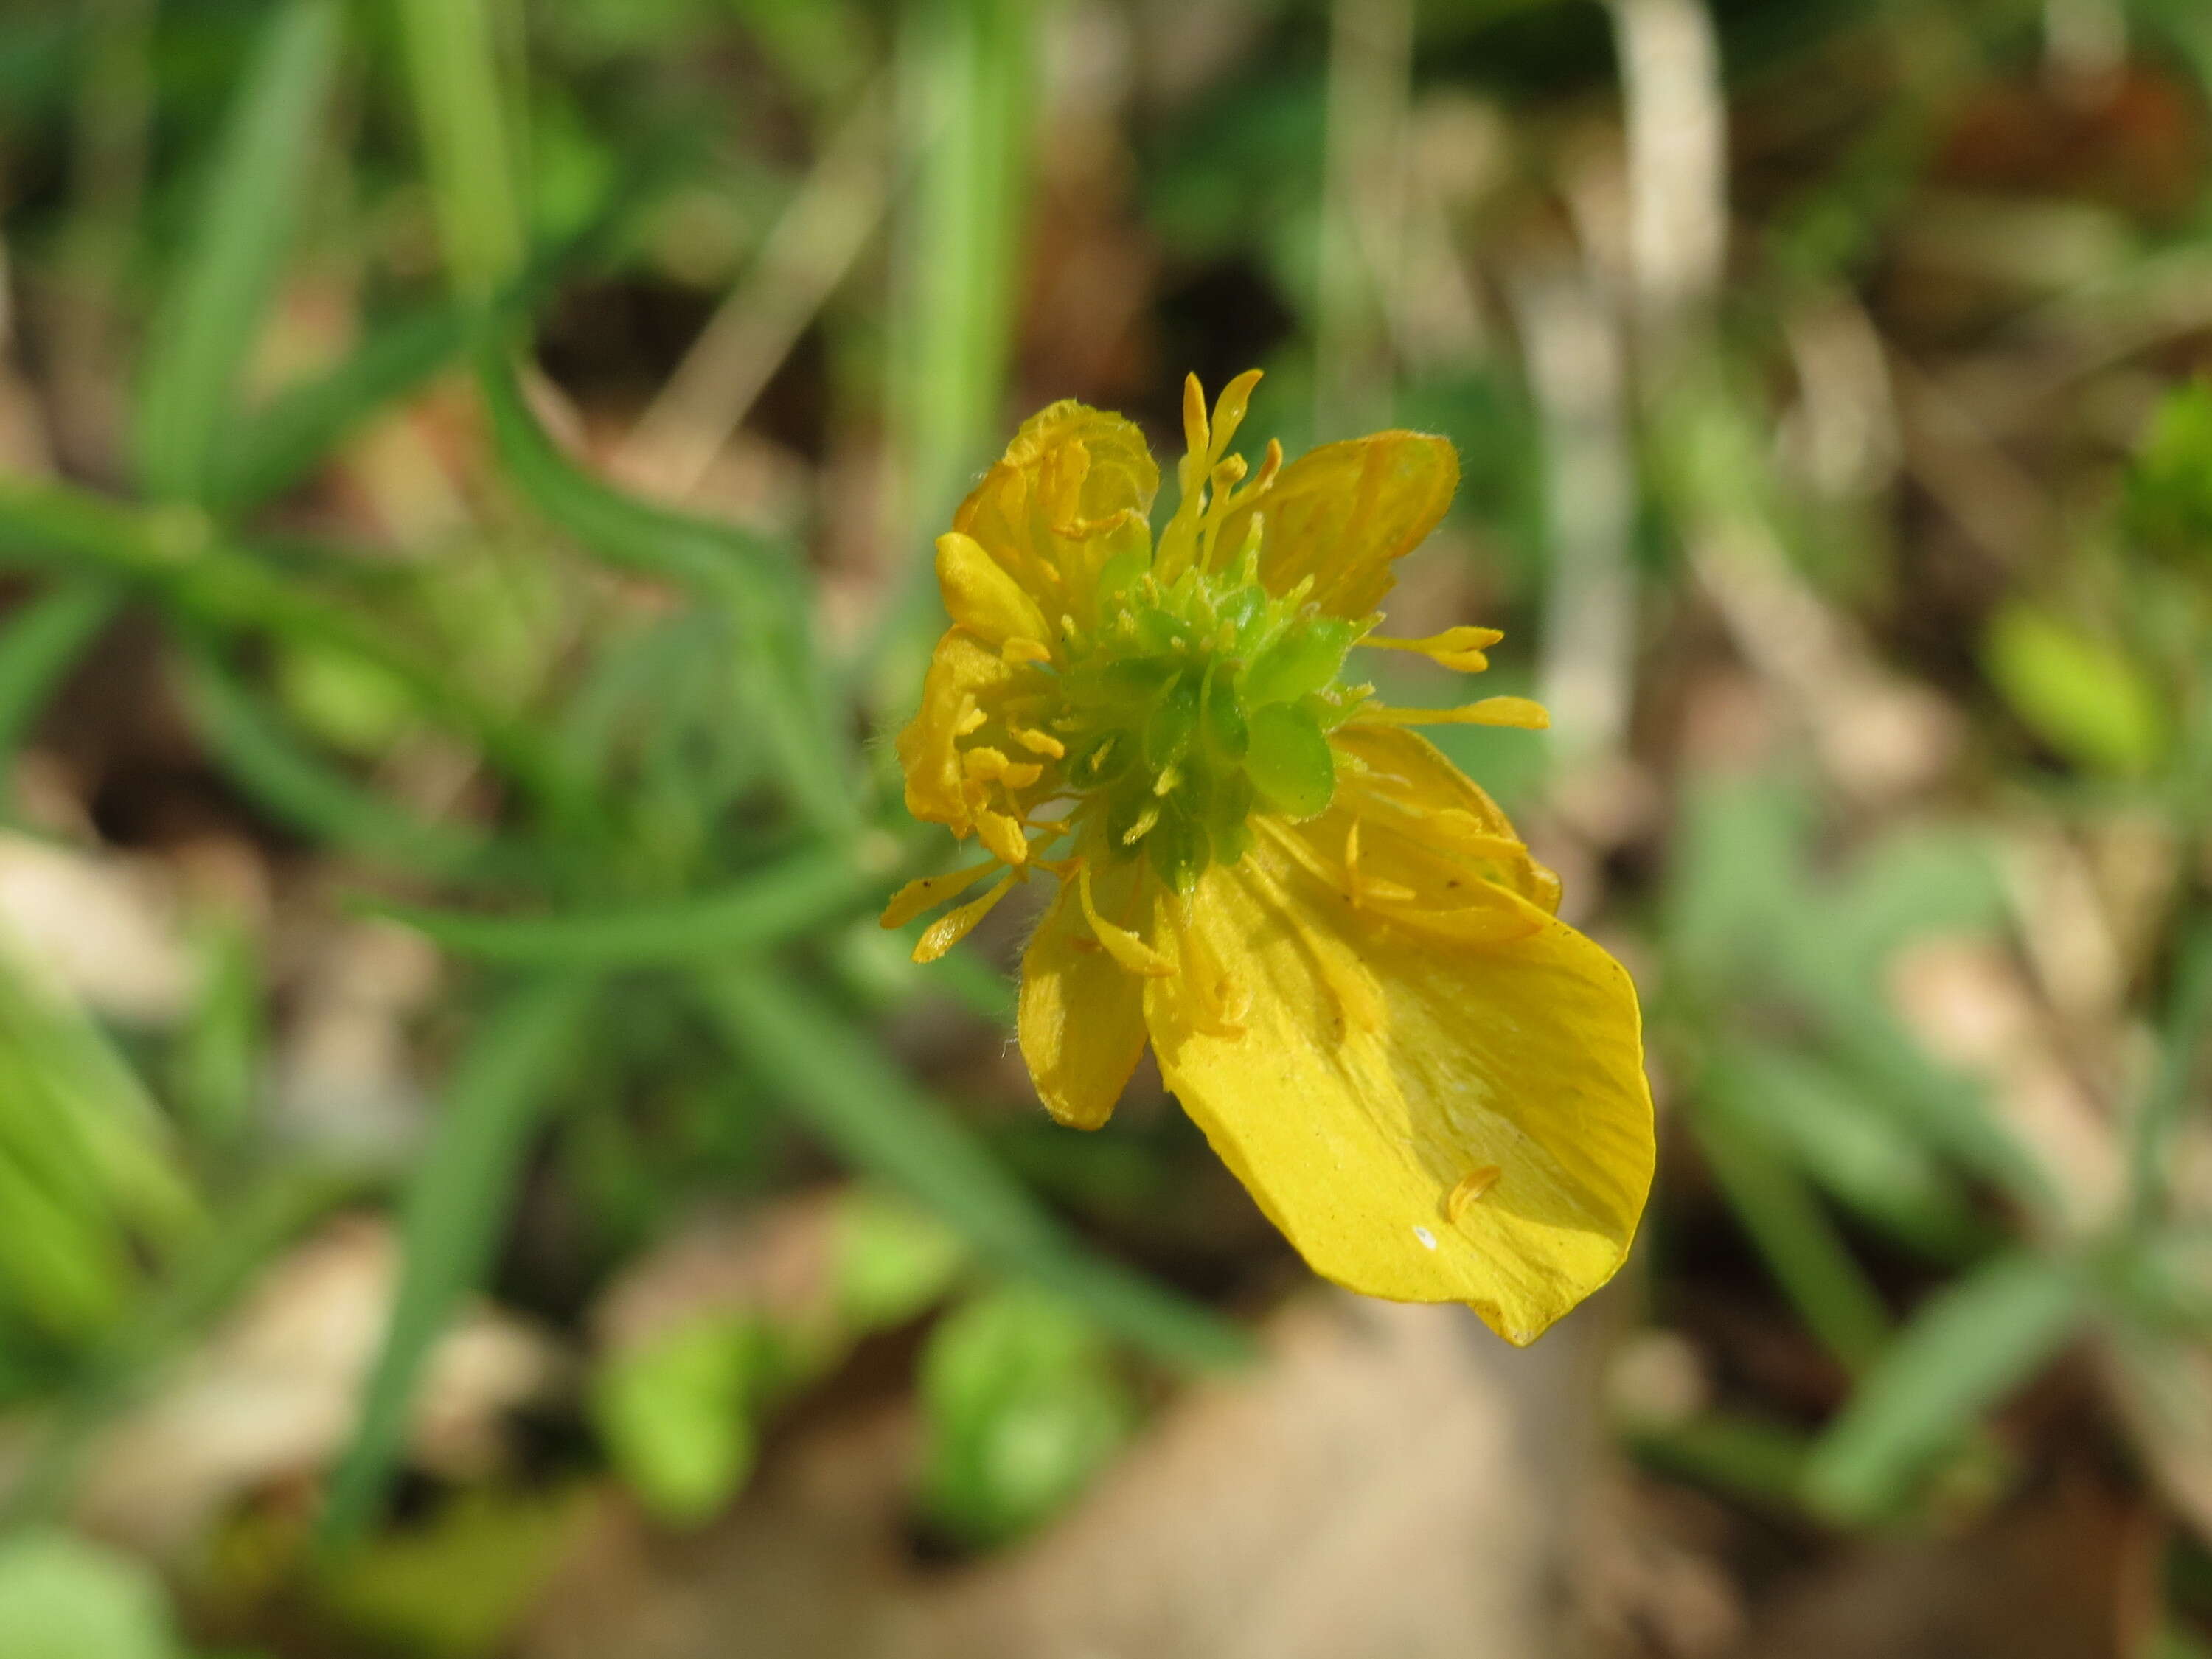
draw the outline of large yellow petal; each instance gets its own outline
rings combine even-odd
[[[1094,622],[1097,575],[1108,561],[1123,551],[1142,554],[1150,548],[1148,514],[1159,477],[1139,431],[1127,419],[1065,400],[1032,416],[955,514],[953,530],[974,539],[1030,597],[1050,623],[1069,615],[1086,628]]]
[[[1142,1054],[1146,1041],[1141,977],[1121,966],[1099,945],[1086,918],[1075,881],[1065,880],[1024,955],[1018,1024],[1020,1046],[1040,1097],[1055,1120],[1073,1128],[1095,1129],[1106,1122]],[[1144,866],[1133,859],[1099,870],[1093,896],[1103,911],[1131,911],[1145,896],[1134,890],[1142,883]]]
[[[1504,884],[1547,913],[1558,910],[1561,888],[1556,874],[1534,860],[1501,808],[1425,738],[1412,730],[1353,723],[1339,728],[1329,739],[1338,756],[1339,805],[1365,824],[1364,843],[1379,874],[1395,846],[1426,866],[1443,859],[1473,859],[1480,875]]]
[[[989,645],[956,625],[939,638],[926,677],[921,708],[896,739],[896,749],[904,774],[906,805],[917,818],[948,824],[963,838],[975,830],[973,814],[963,787],[963,769],[956,743],[964,721],[1016,673]]]
[[[1228,514],[1215,545],[1233,550],[1243,547],[1251,514],[1265,517],[1260,574],[1269,591],[1281,594],[1310,575],[1315,582],[1310,595],[1324,611],[1344,617],[1362,617],[1375,611],[1393,584],[1392,562],[1423,541],[1442,519],[1456,489],[1460,471],[1455,449],[1444,438],[1405,431],[1388,431],[1316,447],[1284,469],[1270,489]]]
[[[1270,835],[1238,866],[1210,869],[1195,891],[1190,923],[1250,993],[1241,1035],[1223,1035],[1183,976],[1146,981],[1146,1019],[1168,1085],[1266,1212],[1318,1273],[1355,1291],[1401,1301],[1466,1301],[1507,1340],[1526,1344],[1613,1275],[1625,1258],[1650,1187],[1655,1146],[1634,991],[1625,971],[1593,942],[1501,888],[1494,902],[1523,915],[1528,931],[1506,944],[1463,944],[1358,911]]]

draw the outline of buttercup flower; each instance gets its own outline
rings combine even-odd
[[[1180,504],[1155,541],[1148,520],[1158,472],[1137,428],[1121,416],[1062,401],[1029,419],[937,543],[937,571],[952,624],[935,648],[919,713],[897,740],[909,809],[987,849],[983,862],[908,884],[884,913],[890,927],[989,882],[923,933],[915,959],[941,957],[1032,871],[1056,878],[1057,891],[1023,957],[1018,1040],[1042,1099],[1060,1123],[1091,1129],[1103,1124],[1150,1040],[1167,1085],[1257,1202],[1318,1273],[1354,1291],[1400,1300],[1466,1302],[1509,1341],[1528,1343],[1620,1267],[1649,1191],[1655,1146],[1633,986],[1618,963],[1554,915],[1559,890],[1487,796],[1409,726],[1448,722],[1542,726],[1541,708],[1510,696],[1431,711],[1386,707],[1346,672],[1354,648],[1410,650],[1459,672],[1480,672],[1495,631],[1462,626],[1422,640],[1375,634],[1394,567],[1443,517],[1457,484],[1457,458],[1444,439],[1399,430],[1317,447],[1288,467],[1272,441],[1255,475],[1229,448],[1259,374],[1231,381],[1209,416],[1194,377],[1186,384]]]

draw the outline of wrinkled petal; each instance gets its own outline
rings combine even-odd
[[[1465,878],[1470,859],[1479,876],[1501,884],[1547,912],[1557,911],[1561,890],[1557,876],[1530,857],[1501,808],[1425,738],[1404,728],[1356,724],[1340,727],[1329,739],[1340,759],[1338,807],[1364,822],[1366,860],[1378,875],[1389,875],[1393,858],[1429,868],[1446,894],[1457,891],[1448,884]],[[1409,884],[1427,890],[1428,883],[1407,875]]]
[[[1593,942],[1500,888],[1494,902],[1523,913],[1529,930],[1507,944],[1456,944],[1358,913],[1267,836],[1242,864],[1208,871],[1195,892],[1190,921],[1252,991],[1242,1036],[1212,1035],[1182,976],[1146,983],[1146,1020],[1168,1085],[1261,1207],[1317,1272],[1353,1291],[1403,1301],[1465,1301],[1507,1340],[1524,1345],[1613,1275],[1625,1259],[1650,1186],[1654,1155],[1652,1110],[1642,1069],[1638,1002],[1626,972]]]
[[[1091,1130],[1105,1124],[1142,1054],[1146,1042],[1141,977],[1122,967],[1101,946],[1088,922],[1076,881],[1065,881],[1024,954],[1018,1025],[1021,1049],[1040,1097],[1054,1119],[1066,1126]],[[1107,909],[1133,908],[1130,888],[1142,878],[1143,865],[1132,860],[1103,873],[1094,896]]]
[[[1000,462],[994,465],[955,514],[953,529],[974,540],[1030,596],[1052,623],[1067,615],[1086,628],[1095,623],[1097,575],[1109,560],[1123,552],[1144,553],[1151,546],[1147,515],[1158,483],[1158,471],[1138,428],[1126,419],[1070,400],[1050,405],[1024,423]]]
[[[1388,431],[1316,447],[1282,470],[1271,489],[1227,515],[1217,544],[1231,549],[1242,548],[1251,513],[1265,516],[1260,575],[1270,591],[1280,594],[1311,576],[1311,599],[1328,614],[1355,619],[1373,612],[1393,585],[1392,562],[1423,541],[1445,514],[1456,488],[1460,471],[1455,451],[1444,438],[1405,431]]]
[[[904,775],[906,806],[917,818],[948,824],[963,838],[975,830],[975,818],[963,785],[963,771],[956,741],[966,720],[1012,679],[1014,672],[989,645],[957,626],[940,637],[927,673],[921,708],[896,739],[896,749]]]
[[[1035,602],[1016,580],[971,537],[950,532],[937,539],[936,570],[944,602],[954,623],[983,641],[1003,649],[1010,640],[1022,639],[1042,642],[1051,636],[1048,622]]]

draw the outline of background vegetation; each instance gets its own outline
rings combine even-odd
[[[927,539],[1023,412],[1073,394],[1173,434],[1181,376],[1267,368],[1254,422],[1291,447],[1398,422],[1451,435],[1467,483],[1394,605],[1395,621],[1506,627],[1492,679],[1551,704],[1553,733],[1447,732],[1642,985],[1663,1121],[1662,1180],[1632,1273],[1555,1338],[1579,1431],[1527,1417],[1515,1433],[1585,1449],[1525,1497],[1559,1532],[1561,1652],[2191,1655],[2212,1650],[2212,1146],[2202,1053],[2212,988],[2212,14],[2192,0],[17,0],[1,7],[0,736],[0,1647],[43,1659],[925,1651],[781,1613],[711,1540],[805,1534],[785,1470],[885,1423],[875,1549],[824,1541],[813,1582],[877,1607],[952,1583],[1012,1586],[1133,1460],[1192,1443],[1191,1402],[1266,1388],[1315,1289],[1153,1083],[1097,1138],[1050,1129],[1004,1047],[1018,916],[924,975],[872,919],[890,886],[950,853],[903,814],[887,748],[938,626]],[[1273,1455],[1223,1425],[1139,1520]],[[1174,1651],[1229,1653],[1201,1609],[1137,1579]],[[1386,1571],[1367,1580],[1376,1631],[1414,1630],[1416,1594]],[[1472,1628],[1389,1652],[1516,1652]]]

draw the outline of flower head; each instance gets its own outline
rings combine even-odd
[[[1459,672],[1480,672],[1495,631],[1467,626],[1417,641],[1375,634],[1395,560],[1424,540],[1449,505],[1459,469],[1447,441],[1399,430],[1318,447],[1287,467],[1272,441],[1255,472],[1228,449],[1259,374],[1232,380],[1209,414],[1194,379],[1187,383],[1179,505],[1155,539],[1149,517],[1158,472],[1137,428],[1120,416],[1063,401],[1028,420],[938,541],[938,574],[952,624],[935,648],[919,713],[897,740],[909,809],[982,843],[982,862],[909,884],[884,913],[888,927],[963,896],[921,936],[917,961],[943,955],[1031,871],[1055,878],[1058,890],[1023,957],[1019,1042],[1042,1099],[1063,1124],[1103,1125],[1150,1041],[1167,1084],[1258,1203],[1318,1272],[1354,1290],[1395,1299],[1467,1302],[1509,1340],[1526,1343],[1611,1275],[1625,1256],[1650,1186],[1654,1142],[1633,987],[1610,956],[1554,917],[1559,890],[1487,796],[1409,726],[1447,721],[1541,726],[1541,708],[1510,696],[1431,711],[1388,707],[1349,667],[1363,648],[1411,650]]]

